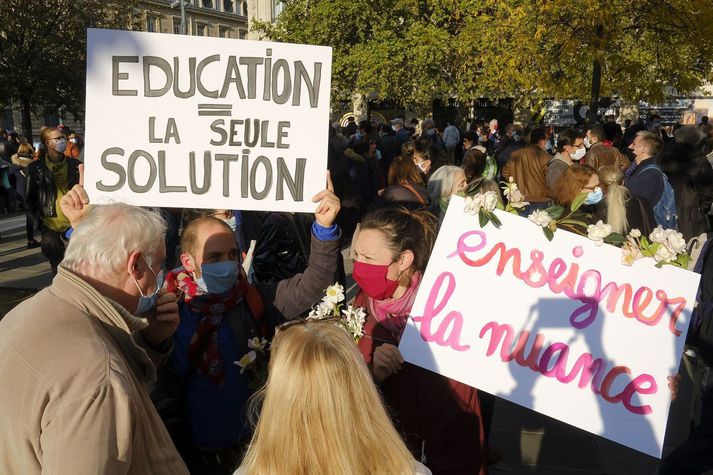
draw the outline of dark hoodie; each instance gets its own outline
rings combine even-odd
[[[16,175],[16,193],[24,199],[26,194],[26,184],[27,168],[33,161],[32,156],[21,156],[15,153],[11,158],[12,166],[10,171]]]
[[[686,240],[708,231],[708,224],[706,216],[713,202],[713,169],[708,161],[698,148],[686,143],[670,142],[657,158],[661,169],[667,176],[675,194],[679,230]]]

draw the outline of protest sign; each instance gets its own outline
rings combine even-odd
[[[121,201],[143,206],[293,211],[312,212],[316,206],[310,199],[326,186],[331,59],[331,48],[315,46],[164,34],[90,29],[88,33],[86,110],[85,187],[93,202]]]
[[[405,360],[656,457],[660,458],[670,401],[667,376],[677,372],[700,275],[671,266],[656,268],[653,258],[640,259],[630,267],[621,264],[622,250],[610,245],[597,246],[587,238],[559,229],[550,243],[539,226],[525,218],[496,210],[502,226],[499,230],[491,223],[481,228],[477,217],[464,213],[464,199],[453,196],[399,347]]]

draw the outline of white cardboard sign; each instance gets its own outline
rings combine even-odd
[[[310,199],[325,187],[326,177],[331,69],[331,48],[316,46],[126,31],[88,29],[86,108],[85,188],[94,203],[121,201],[142,206],[291,211],[312,212],[316,206]]]
[[[667,376],[677,372],[700,275],[670,266],[657,269],[653,259],[643,258],[630,267],[621,264],[621,249],[608,245],[598,246],[585,237],[558,229],[552,242],[547,241],[540,228],[525,218],[496,210],[503,226],[498,230],[491,223],[480,229],[477,218],[463,212],[464,200],[455,196],[450,204],[399,347],[405,360],[656,457],[660,458],[670,403]]]

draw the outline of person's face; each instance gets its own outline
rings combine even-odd
[[[596,138],[592,135],[590,130],[587,130],[586,135],[587,138],[590,144],[592,144],[596,143]]]
[[[57,151],[57,145],[66,141],[66,139],[62,133],[57,130],[51,132],[50,138],[47,141],[46,145],[48,149],[52,149],[53,151]]]
[[[473,141],[469,139],[465,138],[464,138],[463,142],[463,146],[465,150],[469,150],[473,145]]]
[[[354,248],[355,252],[355,261],[375,265],[388,266],[387,279],[392,280],[398,280],[399,276],[402,271],[402,266],[400,256],[395,258],[392,251],[389,247],[384,235],[381,231],[373,229],[366,229],[359,232],[357,236]]]
[[[642,152],[641,147],[641,137],[637,135],[629,146],[628,148],[633,152],[635,156],[639,156]]]
[[[454,177],[454,181],[453,188],[451,192],[452,195],[466,190],[467,186],[466,176],[463,170],[459,170]]]
[[[414,152],[413,159],[416,165],[424,174],[428,174],[430,170],[431,166],[431,160],[426,160],[424,156],[418,152]]]
[[[369,145],[369,153],[372,154],[376,151],[377,148],[377,144],[375,142],[371,142]]]
[[[579,138],[575,139],[574,144],[570,146],[565,146],[565,150],[571,155],[574,155],[577,151],[578,150],[584,147],[584,142],[583,138]]]
[[[129,272],[130,280],[135,281],[136,284],[127,282],[126,287],[128,291],[136,300],[134,305],[138,304],[138,300],[141,295],[145,296],[149,296],[157,291],[157,276],[161,270],[160,264],[165,258],[165,247],[162,243],[155,256],[139,253],[133,254],[132,261]],[[152,264],[147,263],[150,259]]]
[[[599,176],[595,173],[590,178],[588,182],[585,187],[583,187],[581,191],[584,192],[588,193],[593,192],[596,188],[600,186]]]
[[[197,234],[194,255],[184,253],[181,257],[182,262],[187,271],[194,272],[197,278],[201,277],[200,265],[233,260],[238,262],[239,256],[239,252],[234,233],[228,228],[220,223],[210,222],[200,226]]]

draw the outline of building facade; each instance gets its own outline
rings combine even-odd
[[[149,32],[180,34],[182,18],[181,7],[181,1],[184,1],[186,29],[187,35],[245,39],[248,33],[248,1],[242,0],[141,0],[138,7],[142,13],[142,30]]]

